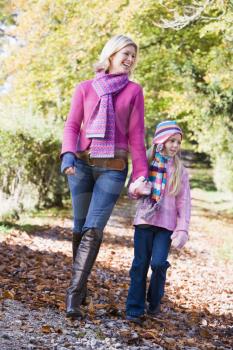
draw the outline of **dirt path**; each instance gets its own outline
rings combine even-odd
[[[161,315],[155,320],[145,318],[142,328],[127,323],[124,319],[125,302],[129,280],[128,274],[133,254],[132,228],[131,224],[134,209],[124,197],[116,207],[105,231],[105,238],[89,283],[90,297],[87,309],[88,317],[83,321],[70,321],[65,318],[64,307],[65,290],[69,284],[71,260],[71,242],[70,230],[72,223],[69,218],[61,219],[44,217],[28,220],[28,226],[14,228],[10,234],[1,242],[0,249],[1,262],[0,273],[1,301],[0,320],[0,350],[39,349],[79,349],[133,349],[184,349],[188,350],[203,349],[232,349],[233,339],[233,280],[231,263],[217,258],[216,249],[223,235],[233,236],[233,221],[216,216],[211,210],[207,212],[201,208],[197,199],[193,198],[193,205],[190,240],[182,251],[172,250],[169,260],[172,266],[169,270],[166,291]]]

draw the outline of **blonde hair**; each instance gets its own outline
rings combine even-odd
[[[175,196],[179,194],[181,187],[181,182],[183,167],[183,165],[179,156],[175,154],[174,159],[174,171],[173,171],[169,180],[169,194],[173,195]],[[156,145],[153,145],[148,151],[147,155],[149,164],[152,162],[156,147]]]
[[[169,194],[176,196],[180,192],[181,186],[181,179],[182,175],[183,165],[178,155],[175,155],[174,158],[174,170],[171,175],[169,183]]]
[[[110,57],[119,51],[123,48],[129,45],[133,45],[135,47],[136,53],[135,61],[133,65],[132,70],[135,68],[137,59],[138,57],[138,47],[136,43],[130,38],[124,35],[118,35],[114,36],[108,41],[107,42],[103,48],[98,61],[94,66],[95,71],[98,72],[103,71],[107,72],[110,66]]]

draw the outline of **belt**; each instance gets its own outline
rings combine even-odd
[[[77,158],[83,160],[87,165],[92,166],[107,168],[111,170],[121,170],[121,171],[125,169],[128,163],[127,151],[123,150],[119,150],[115,152],[115,154],[114,158],[90,158],[90,150],[85,150],[87,151],[77,152],[75,154]]]

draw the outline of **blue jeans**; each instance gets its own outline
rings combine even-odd
[[[147,295],[147,299],[150,309],[156,308],[159,304],[164,294],[164,290],[166,278],[166,273],[167,269],[170,265],[167,259],[171,243],[170,237],[173,232],[163,228],[151,226],[144,227],[139,225],[135,227],[134,240],[134,257],[130,273],[131,281],[126,304],[126,311],[127,315],[136,316],[140,316],[144,314],[146,294],[146,285],[149,266],[151,266],[152,272]]]
[[[125,182],[128,170],[127,168],[122,171],[106,169],[108,168],[94,167],[90,166],[80,159],[74,159],[75,175],[68,175],[68,182],[71,194],[73,211],[74,222],[73,233],[82,233],[91,228],[95,228],[102,231],[104,228],[112,212],[114,206],[120,194]]]

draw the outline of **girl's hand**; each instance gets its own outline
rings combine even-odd
[[[140,198],[140,196],[136,194],[132,193],[129,191],[128,192],[128,196],[131,200],[132,199],[136,200]]]
[[[69,167],[65,169],[64,172],[66,175],[74,175],[75,173],[75,168],[73,167]]]
[[[181,249],[186,243],[188,239],[188,233],[185,231],[180,230],[176,231],[176,229],[171,236],[172,242],[172,246],[174,246],[176,248]]]

